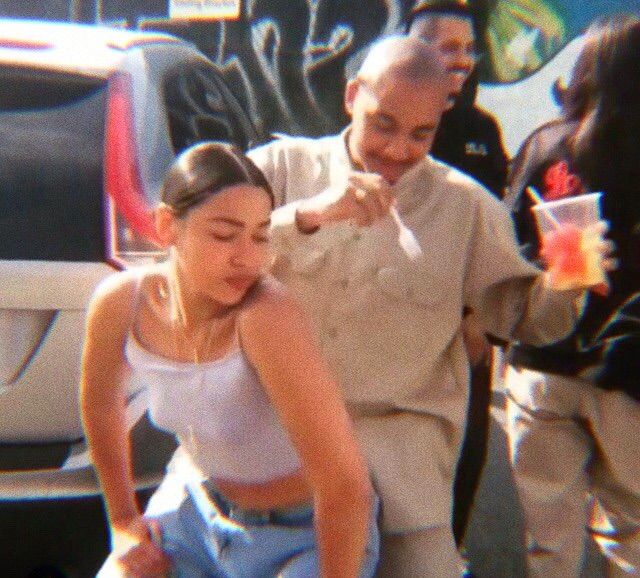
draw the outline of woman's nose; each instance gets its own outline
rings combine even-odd
[[[265,248],[254,241],[249,239],[239,241],[231,257],[231,263],[236,267],[250,269],[259,269],[265,259]]]

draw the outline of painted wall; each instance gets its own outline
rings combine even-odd
[[[398,30],[414,0],[243,0],[240,20],[183,23],[167,20],[167,0],[55,0],[39,3],[26,3],[21,0],[0,0],[0,15],[61,19],[101,20],[145,28],[167,30],[192,40],[219,65],[258,126],[269,132],[317,135],[338,131],[347,121],[341,103],[346,70],[359,50],[379,36]],[[577,44],[569,44],[595,17],[621,11],[640,11],[640,0],[469,0],[477,10],[483,57],[479,65],[481,82],[479,102],[494,113],[502,123],[506,147],[513,155],[525,134],[557,112],[548,89],[557,76],[571,70]]]
[[[377,37],[398,30],[412,5],[414,0],[370,0],[361,2],[340,0],[249,0],[244,2],[241,20],[234,22],[194,23],[187,27],[167,20],[140,18],[141,27],[169,30],[192,39],[221,67],[257,123],[267,131],[315,135],[338,131],[347,121],[341,104],[345,73],[357,52]],[[549,92],[550,85],[557,77],[570,71],[579,43],[570,44],[595,17],[622,11],[640,12],[640,0],[475,0],[484,55],[480,63],[481,83],[479,102],[495,114],[502,123],[506,147],[513,155],[525,135],[557,112]]]

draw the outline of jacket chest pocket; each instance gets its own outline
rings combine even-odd
[[[450,282],[450,277],[442,274],[447,272],[446,265],[438,260],[424,257],[410,263],[390,264],[379,267],[376,274],[376,284],[384,295],[401,300],[405,300],[419,306],[432,307],[441,306],[446,300],[456,301],[455,285]]]

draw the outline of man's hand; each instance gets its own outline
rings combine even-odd
[[[352,221],[360,226],[368,226],[387,215],[391,206],[395,201],[391,186],[384,178],[377,174],[360,172],[354,172],[349,175],[348,184],[345,190],[337,193],[330,190],[325,191],[303,203],[298,209],[296,216],[297,225],[302,232],[311,232],[329,222]]]
[[[463,338],[469,360],[471,366],[474,367],[483,362],[488,362],[491,349],[491,345],[486,337],[485,332],[477,318],[476,314],[471,311],[463,318],[462,324]]]

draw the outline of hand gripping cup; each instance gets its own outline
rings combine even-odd
[[[607,286],[607,279],[602,264],[602,229],[600,211],[600,193],[595,192],[571,197],[551,202],[538,202],[531,209],[535,216],[541,243],[541,256],[547,265],[553,287],[557,289],[581,289]]]

